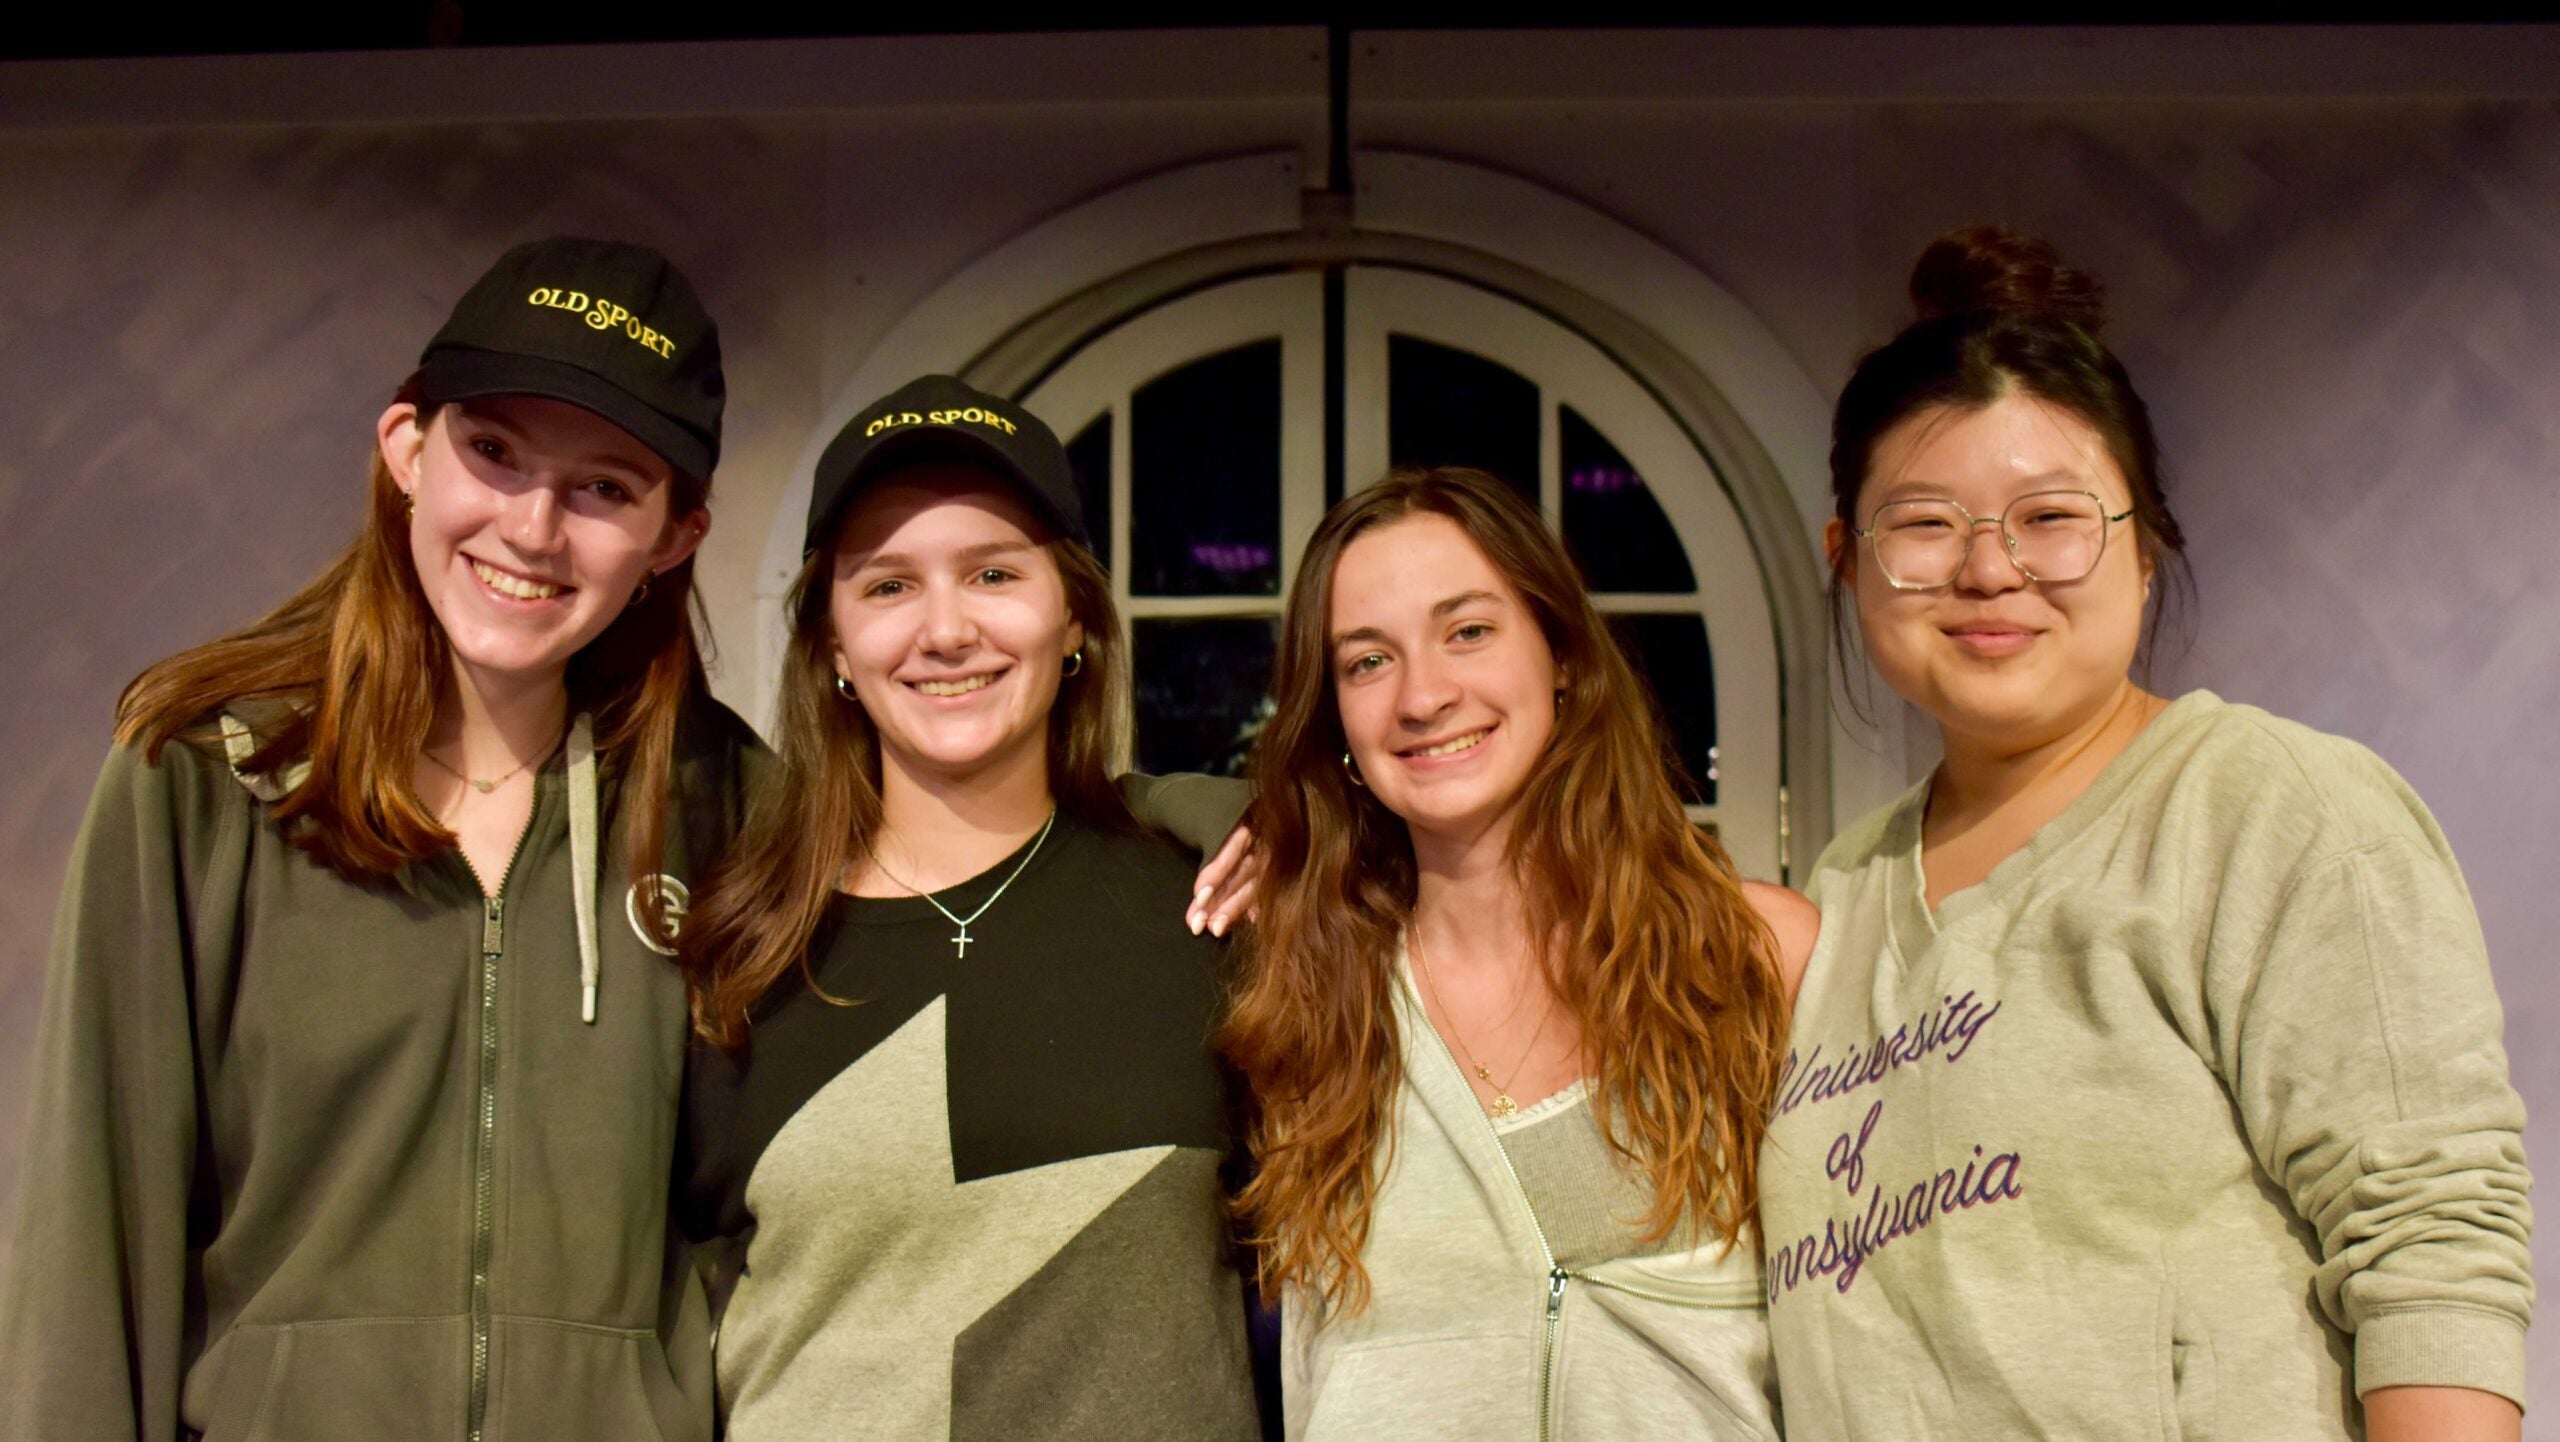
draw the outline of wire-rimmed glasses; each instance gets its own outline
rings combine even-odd
[[[2028,580],[2056,584],[2080,580],[2090,574],[2103,556],[2109,524],[2131,518],[2133,509],[2110,515],[2099,496],[2083,490],[2049,490],[2022,495],[2012,500],[1998,517],[1975,517],[1951,499],[1898,500],[1878,508],[1866,528],[1853,533],[1869,543],[1878,568],[1890,585],[1899,590],[1930,590],[1950,585],[1962,574],[1979,528],[1987,524],[1998,528],[2008,559]]]

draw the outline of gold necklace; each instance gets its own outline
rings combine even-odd
[[[1552,1019],[1556,998],[1551,990],[1539,1023],[1530,1040],[1504,1080],[1497,1083],[1486,1066],[1477,1061],[1458,1029],[1455,1018],[1438,996],[1419,939],[1418,922],[1408,933],[1407,946],[1432,1004],[1449,1021],[1450,1035],[1468,1065],[1482,1081],[1494,1088],[1495,1096],[1487,1111],[1496,1119],[1508,1119],[1518,1114],[1520,1107],[1509,1093],[1510,1085],[1517,1077]]]
[[[523,772],[536,761],[548,756],[557,747],[547,748],[522,762],[499,777],[488,780],[473,778],[442,761],[431,752],[422,748],[420,755],[429,763],[471,786],[482,794],[491,793],[495,788]]]

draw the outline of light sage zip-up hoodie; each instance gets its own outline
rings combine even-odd
[[[2446,840],[2410,789],[2366,748],[2197,691],[2163,711],[2072,805],[1980,884],[1928,906],[1919,843],[1928,784],[1849,829],[1824,852],[1808,889],[1823,911],[1760,1168],[1771,1325],[1791,1436],[1800,1442],[1903,1436],[2328,1442],[2362,1435],[2360,1393],[2400,1383],[2471,1387],[2522,1401],[2524,1334],[2532,1303],[2527,1175],[2483,938]]]
[[[444,852],[383,883],[354,884],[289,845],[266,813],[275,778],[237,775],[212,749],[172,741],[154,765],[124,747],[110,755],[75,848],[56,929],[32,1077],[34,1100],[14,1243],[0,1293],[0,1435],[11,1439],[438,1442],[685,1442],[710,1436],[708,1354],[700,1292],[668,1225],[669,1184],[687,1012],[678,972],[640,937],[615,837],[618,778],[595,761],[581,718],[567,752],[539,771],[530,819],[499,896],[487,899],[457,850]],[[682,881],[734,827],[753,734],[708,699],[681,744],[665,871]]]
[[[1425,1012],[1401,963],[1396,1015],[1403,1053],[1403,1081],[1396,1091],[1392,1159],[1380,1181],[1364,1253],[1373,1300],[1355,1316],[1327,1316],[1320,1301],[1292,1292],[1284,1299],[1283,1390],[1287,1435],[1294,1442],[1598,1442],[1676,1438],[1771,1442],[1778,1436],[1758,1267],[1750,1239],[1561,1268],[1490,1120]]]

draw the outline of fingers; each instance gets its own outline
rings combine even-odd
[[[1223,937],[1229,928],[1239,920],[1250,921],[1254,918],[1258,889],[1264,865],[1264,855],[1256,849],[1247,853],[1221,891],[1211,899],[1208,929],[1212,935]]]
[[[1205,930],[1221,937],[1236,913],[1232,905],[1238,880],[1248,884],[1248,905],[1250,880],[1259,873],[1258,860],[1248,864],[1252,839],[1250,831],[1240,824],[1230,832],[1227,838],[1196,874],[1193,899],[1184,919],[1195,936]]]

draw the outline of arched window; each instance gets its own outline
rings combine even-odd
[[[1662,708],[1688,781],[1691,816],[1716,828],[1746,874],[1778,876],[1783,850],[1779,653],[1765,583],[1716,464],[1632,376],[1579,334],[1515,300],[1460,280],[1386,263],[1342,266],[1334,285],[1312,270],[1248,277],[1194,291],[1110,325],[1071,348],[1023,398],[1067,439],[1137,662],[1137,763],[1148,770],[1237,768],[1268,709],[1264,692],[1286,590],[1307,537],[1327,503],[1326,392],[1339,387],[1343,484],[1357,488],[1396,464],[1475,464],[1512,482],[1557,526]]]
[[[1308,534],[1339,487],[1373,480],[1391,460],[1485,461],[1539,498],[1660,693],[1695,787],[1691,814],[1717,827],[1747,875],[1785,880],[1846,818],[1897,795],[1910,781],[1895,727],[1864,735],[1829,707],[1823,560],[1828,399],[1760,319],[1689,261],[1578,201],[1506,175],[1438,157],[1362,149],[1356,200],[1310,191],[1295,152],[1225,157],[1138,178],[1035,225],[968,265],[883,332],[845,379],[783,489],[757,583],[755,690],[769,694],[782,673],[782,603],[800,563],[798,518],[816,457],[858,407],[917,374],[940,370],[1030,402],[1065,435],[1085,481],[1144,673],[1140,759],[1154,765],[1230,765],[1253,733],[1282,596]]]

